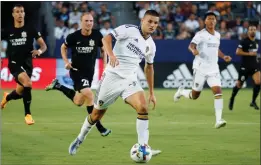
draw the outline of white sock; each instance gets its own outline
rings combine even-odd
[[[222,115],[223,103],[223,99],[215,99],[214,102],[215,111],[216,121],[217,123],[220,119],[221,121]]]
[[[83,124],[80,132],[78,136],[78,139],[83,142],[85,138],[90,131],[93,126],[93,125],[89,123],[88,118],[90,116],[87,116]]]
[[[136,122],[136,128],[138,136],[138,143],[142,145],[147,144],[148,144],[149,138],[149,120],[143,120],[137,119]]]
[[[183,96],[190,99],[192,98],[192,90],[188,89],[182,89],[184,90],[180,90],[182,91],[180,92],[182,96]]]

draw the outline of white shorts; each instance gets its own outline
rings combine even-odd
[[[218,86],[222,87],[221,86],[221,77],[219,72],[215,73],[207,74],[205,74],[195,69],[193,71],[193,82],[192,89],[196,91],[202,91],[203,88],[206,81],[207,81],[209,87]]]
[[[138,92],[143,90],[139,83],[137,79],[137,76],[127,79],[125,79],[114,73],[108,72],[105,71],[103,74],[96,92],[96,95],[94,101],[94,108],[100,110],[108,108],[108,106],[112,104],[116,101],[119,96],[124,100],[128,97]]]

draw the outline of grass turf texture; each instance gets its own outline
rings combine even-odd
[[[75,156],[68,155],[68,146],[78,134],[87,112],[85,107],[77,107],[61,93],[57,91],[53,91],[47,92],[43,91],[33,90],[32,113],[35,121],[35,125],[29,126],[24,123],[23,106],[22,100],[14,101],[9,102],[6,108],[2,111],[1,120],[2,127],[1,134],[1,163],[4,165],[114,165],[127,165],[136,164],[130,159],[129,152],[131,147],[137,142],[136,127],[136,113],[131,107],[127,105],[119,98],[109,109],[101,122],[108,128],[112,129],[113,133],[107,137],[101,137],[96,128],[94,128],[81,146]],[[260,164],[260,112],[249,107],[252,95],[252,89],[243,89],[239,93],[235,100],[234,111],[228,111],[228,102],[231,94],[231,90],[223,90],[224,105],[223,116],[228,123],[226,128],[214,129],[214,104],[213,96],[210,90],[204,90],[198,100],[194,101],[182,98],[178,103],[173,103],[173,95],[177,90],[156,90],[157,104],[156,110],[150,110],[150,146],[155,149],[160,149],[164,152],[160,156],[153,157],[149,163],[151,165],[174,165],[203,164],[208,165],[213,164],[256,165]],[[258,97],[257,103],[261,102]]]

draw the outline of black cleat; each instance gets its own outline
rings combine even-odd
[[[250,103],[250,107],[252,107],[256,110],[259,110],[259,108],[255,102],[251,102],[253,103]]]
[[[232,112],[234,103],[234,98],[231,97],[229,103],[229,110],[231,110]]]

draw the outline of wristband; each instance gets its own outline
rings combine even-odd
[[[38,49],[39,54],[41,55],[43,52],[41,49]]]

